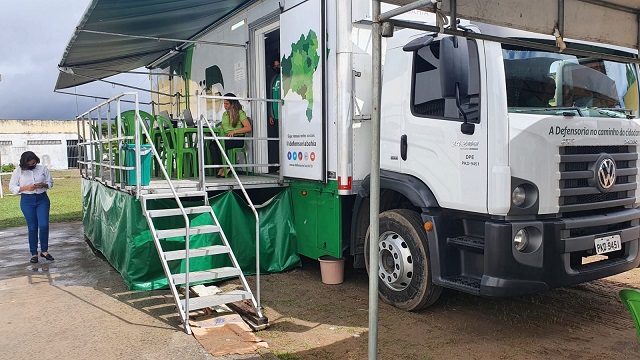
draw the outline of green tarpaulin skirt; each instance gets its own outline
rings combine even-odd
[[[130,290],[148,290],[166,287],[168,282],[162,269],[157,251],[139,201],[134,196],[106,187],[98,182],[82,179],[84,233],[96,249],[103,253],[112,266],[120,272]],[[258,209],[260,224],[259,228],[260,244],[260,272],[266,273],[283,271],[301,265],[297,252],[290,189],[285,189]],[[210,198],[210,203],[244,274],[249,275],[256,273],[255,217],[245,201],[231,190]],[[232,265],[227,254],[222,255],[192,258],[190,262],[191,271],[212,269]],[[220,234],[191,235],[191,248],[220,244]],[[182,216],[163,218],[155,223],[158,230],[184,227],[184,220]],[[184,236],[160,240],[164,251],[184,249]],[[213,224],[212,219],[207,213],[189,217],[191,226]],[[176,202],[172,200],[149,201],[149,209],[174,208]],[[184,272],[184,260],[168,262],[172,273]],[[193,206],[185,201],[184,206]]]

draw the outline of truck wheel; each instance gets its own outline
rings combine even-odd
[[[382,300],[402,310],[413,311],[421,309],[434,303],[441,294],[442,288],[432,283],[427,236],[420,217],[416,212],[405,209],[393,209],[380,214],[379,223],[380,233],[378,251],[379,266],[378,270],[379,288],[379,293]],[[365,263],[367,271],[369,271],[369,242],[370,235],[368,229],[365,240]]]

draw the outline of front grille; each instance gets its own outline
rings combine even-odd
[[[609,145],[605,146],[586,146],[564,147],[559,148],[561,161],[558,167],[561,173],[559,186],[560,190],[559,206],[562,213],[570,213],[630,205],[635,202],[636,179],[637,173],[636,163],[638,158],[635,146],[618,146]],[[615,184],[609,192],[601,192],[595,185],[596,180],[595,173],[595,164],[602,154],[607,154],[613,158],[616,164],[616,172],[617,176]]]
[[[616,233],[622,230],[630,228],[632,225],[632,221],[624,221],[624,222],[587,227],[582,227],[574,229],[569,230],[569,234],[570,238],[575,238],[584,236],[595,235],[609,234]]]
[[[602,146],[574,146],[562,147],[561,152],[563,149],[565,155],[599,154],[604,153],[610,154],[635,152],[635,147],[624,145],[606,145]],[[634,148],[631,151],[630,148]]]
[[[564,181],[564,188],[571,188],[590,187],[588,179],[584,178],[580,179],[577,179],[561,180]],[[618,176],[616,180],[616,183],[620,184],[624,184],[629,183],[629,176]]]
[[[602,202],[622,199],[626,198],[626,192],[612,192],[608,193],[590,194],[586,195],[572,196],[565,197],[565,205],[583,204],[596,203]]]

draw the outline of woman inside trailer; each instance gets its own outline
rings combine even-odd
[[[237,99],[228,100],[224,99],[223,104],[225,111],[222,118],[221,126],[223,136],[232,137],[245,136],[245,134],[251,132],[252,128],[250,122]],[[216,142],[212,142],[209,147],[214,164],[218,165],[222,165],[222,158],[220,150]],[[244,139],[228,139],[221,142],[226,150],[244,147]],[[225,176],[228,173],[229,169],[220,168],[216,176],[220,178]],[[237,97],[232,93],[226,93],[224,97]]]

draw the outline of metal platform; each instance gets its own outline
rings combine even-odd
[[[289,181],[280,179],[278,175],[259,174],[261,175],[240,175],[238,176],[245,189],[280,188],[284,188],[289,186]],[[213,176],[207,176],[204,189],[208,192],[224,191],[240,189],[238,182],[235,178],[231,177],[225,178],[217,178]],[[168,181],[158,177],[152,177],[148,186],[140,186],[140,194],[149,194],[171,192]],[[107,177],[85,177],[86,179],[97,181],[108,187],[136,196],[136,186],[127,186],[117,182],[113,182]],[[198,180],[193,178],[183,179],[184,180],[171,179],[171,183],[178,192],[185,192],[198,190]]]

